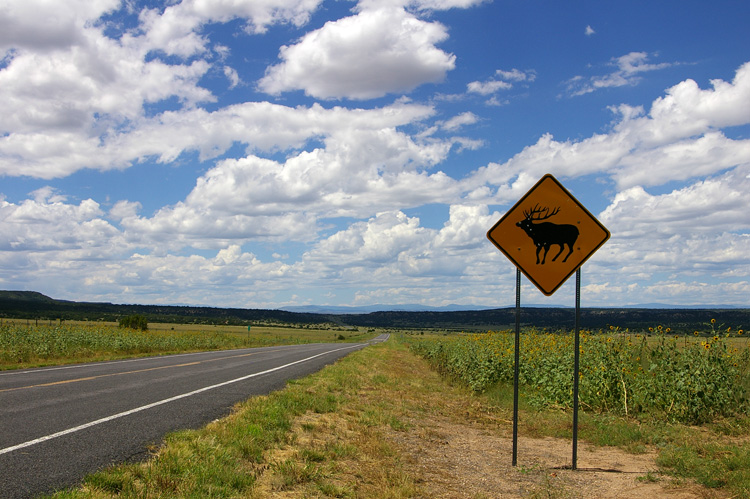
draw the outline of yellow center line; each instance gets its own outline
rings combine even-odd
[[[241,354],[218,358],[166,366],[155,367],[137,370],[114,373],[105,374],[46,383],[4,389],[0,389],[0,393],[25,389],[53,386],[66,384],[86,381],[103,378],[123,375],[140,373],[164,369],[183,367],[202,364],[217,361],[250,356],[259,354],[261,352],[250,352],[252,353]]]

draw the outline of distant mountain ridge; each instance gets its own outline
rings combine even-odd
[[[334,314],[338,315],[359,314],[366,314],[376,312],[452,312],[461,311],[490,310],[498,307],[485,307],[481,306],[453,304],[437,307],[417,304],[395,305],[376,304],[378,305],[360,306],[321,306],[315,305],[287,306],[280,309],[291,312],[304,313]]]
[[[368,307],[302,307],[295,310],[230,308],[166,305],[126,305],[56,300],[34,291],[0,291],[0,318],[16,318],[41,321],[71,320],[116,321],[125,316],[136,314],[145,315],[150,322],[195,324],[262,325],[317,327],[432,329],[447,331],[482,331],[508,329],[515,323],[515,306],[488,309],[480,307],[471,310],[462,305],[450,305],[460,310],[446,310],[407,304],[402,308],[415,307],[423,310],[393,310],[393,306],[373,306],[387,310],[367,311]],[[681,307],[657,308],[643,307],[597,308],[581,308],[581,328],[593,330],[609,330],[610,326],[633,331],[642,331],[662,325],[671,328],[673,333],[707,332],[712,329],[711,319],[715,319],[717,327],[746,328],[750,321],[750,308],[726,307],[685,308]],[[570,330],[574,325],[574,313],[572,307],[539,306],[524,304],[521,311],[521,324],[542,328]]]

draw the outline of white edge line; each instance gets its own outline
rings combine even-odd
[[[353,346],[349,346],[325,352],[277,367],[213,385],[172,397],[112,415],[74,427],[6,448],[0,450],[0,455],[12,452],[23,448],[32,446],[52,439],[70,434],[104,423],[152,408],[161,405],[197,394],[206,391],[266,374],[325,355],[361,346],[360,344]]]

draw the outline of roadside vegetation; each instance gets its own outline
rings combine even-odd
[[[633,333],[612,327],[606,332],[583,331],[580,335],[579,397],[581,406],[588,411],[691,424],[709,423],[719,418],[745,413],[750,406],[750,340],[743,330],[715,325],[715,321],[707,325],[707,331],[677,335],[671,334],[670,328],[659,326],[642,333]],[[414,339],[409,342],[413,351],[428,359],[435,368],[452,379],[458,380],[477,392],[482,392],[499,383],[513,383],[514,334],[509,331],[490,333]],[[525,388],[530,403],[536,407],[555,408],[570,408],[572,403],[574,348],[574,338],[571,332],[527,330],[521,332],[520,348],[519,381]]]
[[[618,449],[618,463],[627,455],[648,456],[655,468],[642,470],[637,482],[632,475],[611,473],[576,472],[530,460],[528,448],[536,440],[539,452],[548,452],[559,441],[564,449],[571,437],[571,415],[563,403],[541,403],[538,392],[526,384],[521,395],[521,466],[510,468],[509,446],[512,387],[500,379],[483,384],[481,390],[471,390],[469,383],[440,367],[442,375],[429,367],[438,365],[413,354],[428,343],[481,343],[477,338],[422,334],[396,337],[387,342],[353,353],[314,375],[292,382],[283,390],[238,404],[229,416],[200,429],[171,433],[146,462],[125,464],[88,476],[81,488],[56,494],[56,499],[123,497],[241,497],[245,498],[288,497],[406,498],[411,497],[492,497],[499,491],[525,497],[603,497],[600,489],[592,489],[592,481],[625,480],[650,488],[651,496],[687,490],[699,497],[750,497],[750,418],[739,411],[696,425],[681,424],[666,411],[636,413],[612,406],[612,411],[585,407],[579,422],[579,443]],[[477,437],[459,449],[453,443],[469,434]],[[646,340],[656,349],[672,347],[661,345],[659,338]],[[591,335],[583,355],[593,355]],[[749,346],[723,339],[732,349]],[[491,472],[479,467],[484,462],[492,463]]]
[[[142,320],[133,321],[137,327],[118,327],[116,323],[74,322],[39,324],[18,320],[14,321],[5,319],[0,326],[0,370],[15,369],[51,365],[199,351],[320,342],[344,342],[361,341],[375,336],[372,332],[355,330],[343,331],[323,329],[297,329],[268,327],[224,326],[203,326],[196,330],[196,326],[172,324],[148,324],[145,328]]]

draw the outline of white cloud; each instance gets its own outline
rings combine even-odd
[[[154,50],[162,50],[167,54],[187,57],[205,53],[207,41],[199,31],[205,23],[240,18],[248,20],[248,31],[263,32],[270,24],[286,22],[301,26],[318,6],[320,0],[266,0],[255,2],[223,0],[209,4],[196,0],[186,0],[163,10],[142,10],[138,29],[128,31],[118,39],[105,36],[107,25],[98,21],[99,16],[120,6],[120,2],[103,0],[81,2],[70,0],[42,6],[35,2],[12,2],[0,15],[0,48],[7,52],[0,70],[0,99],[6,104],[0,120],[0,174],[47,178],[63,177],[83,168],[108,169],[126,167],[144,155],[117,147],[128,142],[128,134],[148,125],[146,106],[174,98],[188,114],[197,104],[216,101],[210,91],[200,86],[198,81],[209,71],[210,63],[200,58],[168,63],[151,56]],[[225,73],[232,88],[241,82],[235,69],[225,68]],[[142,151],[146,155],[157,154],[163,159],[174,159],[180,152]],[[219,47],[220,55],[225,58],[227,52]]]
[[[136,44],[122,44],[106,37],[95,27],[88,26],[80,32],[80,39],[76,45],[46,52],[20,51],[0,73],[0,96],[7,110],[0,117],[0,172],[7,175],[25,175],[44,178],[65,176],[81,168],[109,168],[126,166],[128,162],[109,151],[102,151],[101,143],[130,130],[133,123],[144,116],[144,105],[175,97],[186,107],[214,99],[210,92],[198,86],[198,80],[208,71],[208,63],[199,60],[188,64],[169,65],[154,59],[145,63],[145,51]]]
[[[121,223],[130,230],[170,240],[174,245],[195,244],[215,238],[222,244],[229,240],[282,239],[308,241],[316,237],[320,218],[345,216],[364,217],[371,213],[393,206],[411,207],[438,200],[449,200],[457,195],[457,183],[440,172],[433,174],[417,171],[443,159],[450,148],[450,142],[419,146],[406,136],[393,130],[363,131],[352,130],[326,139],[327,148],[298,153],[282,163],[253,156],[222,161],[200,178],[186,200],[172,207],[165,207],[151,218],[124,218]]]
[[[0,11],[0,53],[4,53],[12,49],[19,49],[24,52],[29,51],[49,52],[72,46],[82,42],[81,34],[87,23],[120,6],[120,0],[62,0],[51,2],[40,0],[5,0]]]
[[[604,75],[598,75],[587,78],[580,76],[576,76],[567,81],[566,84],[568,94],[572,96],[578,96],[590,93],[605,88],[619,87],[629,85],[635,85],[639,83],[640,79],[639,74],[666,68],[674,65],[674,63],[666,63],[652,64],[648,63],[649,55],[645,52],[632,52],[625,55],[612,59],[609,65],[616,66],[616,70]]]
[[[213,22],[225,23],[237,18],[247,20],[245,30],[250,33],[264,33],[271,25],[281,23],[290,23],[296,26],[302,26],[308,22],[311,14],[318,8],[321,0],[254,0],[250,2],[235,0],[219,0],[208,2],[201,0],[184,0],[174,5],[169,6],[162,11],[155,9],[142,11],[140,18],[145,36],[151,49],[163,50],[167,54],[187,57],[204,52],[209,41],[199,33],[203,25]]]
[[[117,201],[109,212],[109,218],[120,221],[126,218],[135,218],[142,207],[141,202],[133,202],[125,200]]]
[[[423,84],[443,81],[447,72],[455,68],[455,57],[434,46],[448,37],[445,27],[437,22],[429,23],[418,19],[400,8],[365,9],[354,16],[330,22],[318,30],[306,34],[297,44],[283,47],[280,52],[281,63],[268,68],[258,85],[262,91],[272,94],[295,90],[304,90],[307,95],[324,99],[342,98],[357,99],[371,99],[394,93],[407,92]]]
[[[224,66],[223,70],[225,75],[230,83],[229,89],[233,89],[242,82],[236,70],[228,66]]]
[[[498,186],[496,202],[507,202],[517,196],[518,188],[528,188],[545,173],[552,173],[560,177],[576,177],[593,174],[604,175],[614,180],[618,189],[625,189],[635,186],[656,186],[675,180],[684,180],[715,174],[738,166],[750,164],[750,141],[725,137],[718,129],[750,123],[750,63],[746,63],[738,69],[735,77],[731,83],[720,80],[712,80],[713,89],[701,89],[690,79],[669,88],[664,96],[653,101],[649,114],[625,105],[616,109],[620,119],[608,134],[596,134],[582,140],[557,141],[549,134],[543,135],[535,144],[528,146],[503,164],[491,164],[474,172],[464,183],[485,183]]]
[[[596,31],[589,25],[587,25],[585,29],[585,34],[586,36],[590,36],[596,33]]]
[[[121,241],[118,230],[102,218],[103,213],[98,203],[90,199],[81,201],[78,205],[68,204],[61,197],[54,195],[49,189],[42,189],[35,192],[35,199],[16,204],[0,200],[0,251],[17,252],[25,258],[36,260],[46,253],[65,253],[65,259],[82,260],[99,259],[126,250],[116,248]],[[58,256],[48,255],[53,262]]]
[[[358,222],[320,242],[304,258],[319,261],[324,260],[327,267],[347,268],[364,266],[368,268],[398,261],[399,254],[417,247],[423,247],[430,238],[430,230],[420,227],[418,219],[408,217],[401,212],[386,212],[379,214],[366,222]]]
[[[162,163],[173,161],[184,151],[199,150],[201,160],[207,160],[224,152],[236,142],[246,143],[251,150],[272,151],[303,147],[307,141],[353,128],[371,130],[400,126],[427,118],[434,113],[434,108],[422,105],[397,103],[383,108],[368,110],[350,110],[338,107],[326,109],[319,105],[293,108],[264,102],[250,102],[227,107],[211,112],[196,108],[165,112],[152,118],[140,118],[132,121],[132,126],[102,138],[81,136],[73,132],[14,134],[0,138],[0,172],[9,175],[24,175],[45,178],[61,177],[83,168],[97,168],[103,170],[128,167],[134,161],[150,157]]]
[[[473,277],[482,273],[481,268],[487,265],[487,256],[492,254],[482,250],[486,239],[484,235],[487,226],[497,214],[489,215],[485,206],[451,206],[449,219],[441,230],[422,228],[419,219],[407,216],[400,211],[383,212],[365,221],[355,223],[321,241],[303,256],[299,266],[303,274],[313,273],[350,284],[357,288],[355,301],[386,303],[399,303],[428,302],[434,305],[444,305],[450,303],[470,303],[479,294]],[[365,281],[374,283],[365,291],[360,284]]]
[[[477,123],[479,119],[474,113],[470,112],[464,112],[447,120],[444,122],[440,123],[441,128],[448,131],[454,131],[464,126],[473,124]]]
[[[405,7],[411,10],[422,11],[443,10],[447,10],[455,8],[469,8],[487,2],[487,0],[359,0],[356,9],[361,10],[375,9],[386,7],[397,7],[395,8]]]
[[[618,166],[612,173],[618,185],[623,187],[635,185],[650,186],[662,185],[671,181],[686,180],[712,174],[737,165],[750,164],[750,140],[730,140],[720,132],[709,132],[696,138],[690,138],[668,143],[660,147],[636,150],[621,159]],[[650,169],[648,165],[659,165]]]
[[[649,195],[643,187],[633,187],[620,192],[615,197],[612,203],[601,215],[602,222],[623,237],[644,237],[686,233],[694,234],[750,230],[750,218],[746,217],[750,210],[750,200],[746,194],[750,188],[750,163],[717,177],[712,177],[666,194],[658,195]]]
[[[467,91],[471,93],[477,93],[481,95],[489,95],[497,92],[500,90],[507,90],[512,88],[512,84],[504,81],[496,80],[491,80],[484,82],[474,81],[467,84]]]
[[[502,90],[507,90],[512,89],[515,83],[526,82],[533,82],[536,78],[536,71],[521,71],[515,68],[509,71],[497,69],[494,77],[484,82],[474,81],[467,84],[467,91],[470,93],[475,93],[486,96],[494,94]]]

